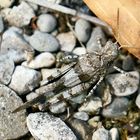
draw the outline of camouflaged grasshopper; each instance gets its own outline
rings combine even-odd
[[[79,95],[82,91],[86,91],[87,93],[87,97],[90,97],[97,86],[102,81],[106,74],[108,69],[114,60],[118,55],[118,45],[110,40],[109,40],[103,48],[102,46],[100,52],[96,53],[97,52],[87,53],[78,57],[77,58],[75,62],[70,63],[70,64],[65,66],[55,74],[50,76],[46,80],[41,83],[42,86],[35,91],[39,94],[38,97],[37,97],[32,100],[25,103],[21,106],[19,107],[15,110],[12,112],[16,112],[22,109],[23,109],[27,108],[36,103],[42,98],[47,95],[47,105],[54,104],[58,102],[59,102],[60,98],[66,99],[70,99],[75,96]]]

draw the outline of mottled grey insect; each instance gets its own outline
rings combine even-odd
[[[58,102],[60,99],[69,99],[80,94],[81,92],[85,91],[89,91],[89,89],[91,89],[87,96],[87,98],[91,96],[93,91],[96,87],[102,80],[105,76],[107,72],[108,69],[114,60],[118,55],[118,45],[110,40],[109,40],[104,47],[101,48],[100,52],[96,53],[96,52],[89,53],[82,55],[77,58],[76,62],[73,62],[68,65],[64,66],[60,71],[58,71],[56,75],[53,75],[49,77],[44,81],[40,84],[43,85],[35,91],[39,94],[39,96],[32,100],[25,103],[21,106],[17,108],[14,112],[27,108],[32,105],[39,101],[39,100],[45,96],[47,97],[47,105],[53,104]]]

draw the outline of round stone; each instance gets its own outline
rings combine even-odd
[[[60,48],[58,40],[53,36],[50,34],[41,32],[36,30],[32,36],[30,37],[29,42],[34,49],[40,52],[46,52],[44,51],[51,52],[56,52]]]
[[[75,32],[77,36],[78,39],[82,42],[87,42],[90,36],[91,32],[91,24],[87,21],[83,19],[80,19],[76,21],[75,28]]]
[[[45,32],[51,32],[55,29],[57,25],[57,21],[55,17],[50,14],[43,14],[39,16],[37,21],[37,25],[40,31]]]

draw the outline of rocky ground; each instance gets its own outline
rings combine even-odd
[[[60,12],[24,0],[0,0],[1,11],[0,12],[0,33],[1,37],[0,56],[0,140],[39,140],[78,140],[140,140],[140,92],[139,83],[140,61],[124,50],[120,50],[118,58],[115,60],[113,65],[118,67],[124,71],[117,71],[111,67],[108,68],[108,73],[101,84],[97,88],[94,92],[94,96],[85,102],[86,93],[82,93],[68,101],[61,101],[55,104],[51,104],[49,108],[45,108],[46,99],[42,99],[42,101],[28,109],[25,109],[15,113],[11,112],[14,110],[25,102],[29,101],[38,96],[37,90],[41,87],[42,82],[53,73],[57,74],[58,69],[62,66],[63,67],[59,60],[65,56],[70,55],[75,55],[79,56],[88,52],[96,52],[100,53],[100,49],[98,43],[97,38],[101,38],[102,44],[106,44],[107,40],[111,39],[115,42],[113,37],[107,26],[91,22],[87,18],[87,20]],[[66,0],[45,0],[49,2],[54,2],[70,8],[87,15],[94,16],[82,1]],[[67,117],[68,113],[68,109],[70,114],[69,118]]]

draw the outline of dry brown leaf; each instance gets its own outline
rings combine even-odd
[[[140,0],[98,0],[84,0],[84,1],[93,12],[101,19],[107,23],[111,26],[115,37],[120,44],[120,45],[126,49],[132,54],[136,56],[136,57],[140,59]]]

